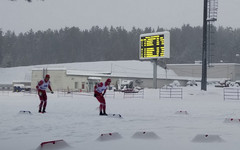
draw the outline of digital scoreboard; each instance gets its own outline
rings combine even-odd
[[[163,31],[165,32],[161,32],[142,34],[140,36],[140,45],[139,55],[140,59],[149,59],[166,58],[170,58],[170,33],[167,31]]]

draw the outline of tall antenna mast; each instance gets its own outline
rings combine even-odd
[[[207,25],[207,42],[208,40],[207,45],[207,53],[208,59],[207,57],[208,66],[211,67],[212,60],[213,54],[212,56],[213,51],[212,46],[214,46],[213,37],[214,37],[213,34],[215,33],[213,29],[214,29],[214,22],[218,21],[217,20],[218,3],[218,0],[208,0],[208,8]]]
[[[208,53],[210,53],[210,35],[211,31],[209,27],[209,26],[212,27],[212,23],[217,20],[217,8],[218,4],[217,0],[204,0],[203,20],[203,41],[202,58],[202,73],[201,86],[201,90],[207,91],[207,61],[208,63],[210,58],[208,57],[208,61],[207,58],[207,53],[208,55],[208,56],[212,56]]]

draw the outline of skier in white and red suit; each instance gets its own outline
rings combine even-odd
[[[106,83],[101,82],[96,85],[95,84],[94,91],[94,95],[97,99],[99,101],[100,105],[99,109],[100,111],[99,115],[107,115],[106,112],[106,104],[104,96],[105,92],[106,94],[107,86],[108,88],[111,82],[111,79],[109,78],[104,82]]]
[[[44,110],[46,110],[47,102],[47,97],[46,90],[48,87],[51,92],[53,95],[52,87],[51,89],[49,78],[50,80],[50,75],[48,74],[46,74],[45,78],[43,80],[39,81],[37,87],[36,85],[36,89],[37,89],[40,101],[39,108],[39,113],[43,113],[47,112]]]

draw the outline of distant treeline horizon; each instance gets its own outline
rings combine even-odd
[[[0,67],[9,67],[24,66],[46,64],[52,64],[78,62],[108,61],[119,60],[139,60],[139,34],[165,31],[167,30],[159,27],[156,29],[149,27],[142,29],[134,27],[129,31],[121,27],[105,27],[101,28],[97,26],[94,26],[90,29],[86,29],[82,30],[78,27],[66,27],[59,30],[53,30],[49,29],[45,31],[38,31],[34,32],[33,30],[24,33],[20,33],[17,35],[11,31],[4,32],[0,30]],[[193,27],[187,24],[182,26],[181,28],[172,28],[166,31],[170,32],[170,58],[159,60],[159,64],[172,64],[193,63],[202,59],[202,26]],[[211,47],[208,53],[208,59],[210,63],[226,62],[227,63],[240,63],[240,29],[234,29],[230,27],[219,27],[211,26],[210,36],[211,42],[207,44]]]

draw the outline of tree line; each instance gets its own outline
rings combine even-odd
[[[143,29],[134,27],[129,31],[128,31],[122,27],[107,27],[101,28],[97,26],[93,26],[91,29],[86,29],[82,30],[77,27],[68,27],[57,30],[53,30],[49,29],[45,31],[39,31],[35,32],[31,30],[25,33],[21,33],[17,35],[11,31],[4,32],[0,30],[0,67],[7,67],[22,66],[44,64],[69,63],[74,62],[106,61],[109,60],[139,60],[139,35],[145,33],[160,32],[166,30],[158,27],[156,30],[150,27]],[[202,27],[199,26],[195,27],[188,25],[184,25],[180,28],[172,28],[169,30],[170,34],[170,59],[163,59],[164,63],[194,63],[195,60],[201,60],[202,54]],[[240,63],[240,58],[238,54],[240,53],[240,29],[233,29],[229,27],[219,27],[217,28],[213,26],[211,32],[212,32],[211,41],[211,53],[209,53],[209,57],[211,57],[211,62],[236,62]]]

